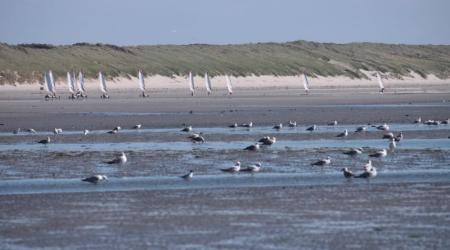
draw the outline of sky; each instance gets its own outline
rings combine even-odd
[[[71,44],[76,42],[105,43],[121,45],[168,44],[192,44],[196,43],[219,44],[229,44],[267,42],[278,42],[300,40],[341,43],[356,42],[372,42],[418,44],[450,44],[450,1],[446,0],[128,0],[124,1],[112,0],[0,0],[0,41],[12,44],[27,43]]]

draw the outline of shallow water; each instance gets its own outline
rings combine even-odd
[[[271,126],[255,126],[251,128],[235,128],[213,127],[194,127],[192,131],[201,132],[205,134],[225,134],[223,135],[231,134],[244,135],[275,134],[279,133],[282,134],[295,134],[340,133],[347,129],[349,133],[353,132],[357,127],[363,126],[367,126],[368,131],[380,131],[366,124],[342,124],[334,126],[318,125],[316,130],[312,132],[306,130],[309,126],[299,126],[292,128],[288,127],[284,123],[285,127],[280,130],[276,130]],[[389,124],[390,128],[390,131],[422,131],[445,130],[450,130],[450,125],[444,125],[446,124],[438,125],[410,124]],[[141,134],[164,133],[170,133],[183,135],[188,134],[179,130],[182,130],[179,128],[143,128],[141,129],[123,129],[118,132],[121,134]],[[51,131],[37,131],[36,134],[25,132],[21,132],[17,134],[13,134],[12,132],[0,132],[0,137],[5,136],[24,136],[35,135],[46,136],[55,134]],[[77,131],[65,130],[60,135],[82,135],[83,131]],[[93,130],[88,133],[96,135],[102,135],[111,130]]]
[[[16,150],[25,151],[38,151],[53,152],[76,151],[140,151],[147,150],[154,151],[163,150],[180,151],[203,150],[237,150],[242,149],[254,143],[253,141],[213,141],[203,143],[181,142],[142,142],[88,143],[53,143],[45,145],[33,143],[0,144],[0,151],[12,151]],[[388,144],[387,140],[377,139],[373,139],[363,140],[359,139],[347,140],[333,140],[321,139],[319,140],[306,140],[292,141],[286,140],[280,141],[270,146],[262,146],[263,149],[276,150],[283,150],[287,149],[291,150],[312,149],[341,148],[363,147],[368,148],[386,148]],[[429,149],[450,150],[450,139],[407,139],[398,144],[401,149]]]
[[[389,171],[380,174],[381,178],[367,179],[344,179],[341,174],[333,173],[309,174],[266,174],[262,173],[252,174],[234,174],[212,175],[195,176],[192,180],[187,180],[177,177],[164,177],[160,176],[152,177],[138,177],[110,178],[105,182],[97,184],[92,184],[83,182],[79,179],[36,179],[14,180],[7,180],[0,182],[0,195],[23,194],[68,193],[87,192],[101,192],[147,190],[197,189],[222,188],[297,186],[349,185],[350,182],[353,185],[367,184],[369,182],[373,184],[394,183],[400,184],[403,183],[447,183],[450,178],[450,170],[445,171],[441,170],[430,170],[426,171]]]

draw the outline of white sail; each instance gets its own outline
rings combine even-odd
[[[80,70],[78,78],[78,90],[82,92],[83,93],[85,93],[86,92],[84,84],[84,77],[82,72]]]
[[[51,93],[56,94],[56,91],[54,79],[51,69],[48,74],[49,76],[49,83],[50,81],[49,87],[51,88],[49,88]]]
[[[303,85],[306,92],[310,91],[309,90],[309,82],[306,75],[304,74],[302,75],[303,81]]]
[[[44,74],[44,87],[47,92],[52,93],[51,88],[52,90],[51,81],[49,75],[46,71]]]
[[[379,72],[376,72],[377,77],[379,86],[380,89],[384,89],[384,84],[382,80],[381,75],[380,76]]]
[[[212,91],[210,78],[209,77],[207,73],[205,73],[205,84],[208,94],[211,94]]]
[[[103,72],[99,72],[99,78],[100,90],[104,93],[106,94],[107,93],[107,89],[105,79],[102,73]]]
[[[67,80],[68,86],[70,93],[73,93],[71,94],[75,93],[75,85],[73,79],[73,78],[70,72],[67,72]]]
[[[141,71],[139,70],[138,74],[139,80],[139,86],[140,90],[144,92],[145,90],[145,86],[144,77]]]
[[[192,94],[194,94],[194,90],[195,86],[194,85],[194,81],[193,77],[192,72],[189,72],[189,87]]]
[[[225,75],[226,81],[228,91],[228,95],[229,94],[231,95],[233,91],[232,90],[232,84],[230,79],[228,75]]]

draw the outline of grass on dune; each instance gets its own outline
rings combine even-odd
[[[209,45],[203,44],[183,45],[119,46],[104,44],[97,44],[79,43],[68,46],[56,46],[44,44],[28,44],[16,45],[0,44],[0,84],[20,83],[35,81],[42,81],[42,72],[52,69],[55,75],[63,77],[67,71],[83,71],[87,77],[96,77],[99,70],[103,71],[109,78],[114,77],[136,75],[139,68],[149,75],[162,75],[166,76],[187,75],[190,70],[195,74],[202,75],[207,72],[211,75],[231,74],[236,76],[257,75],[274,75],[278,76],[297,75],[303,73],[310,75],[332,76],[341,75],[357,78],[363,78],[367,77],[359,70],[377,70],[383,72],[389,72],[397,77],[401,77],[414,71],[424,77],[428,74],[433,74],[441,78],[448,78],[450,74],[450,45],[401,45],[366,43],[337,44],[300,41],[283,43],[265,43],[230,45]]]

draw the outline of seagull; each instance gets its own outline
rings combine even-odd
[[[347,137],[348,135],[348,131],[346,128],[343,133],[338,134],[336,137]]]
[[[350,170],[347,168],[342,168],[341,170],[343,173],[345,178],[350,178],[354,176],[354,175],[351,170]]]
[[[391,138],[390,140],[389,147],[389,151],[392,152],[394,151],[396,147],[396,143],[394,138]]]
[[[190,139],[196,138],[201,136],[204,134],[201,132],[199,133],[194,133],[187,137]]]
[[[98,184],[100,181],[104,181],[108,180],[107,176],[105,175],[96,175],[83,179],[82,180],[82,181],[91,183],[95,184]]]
[[[386,157],[387,155],[387,150],[385,149],[381,149],[383,150],[380,150],[374,153],[370,154],[369,153],[369,157],[378,157],[376,158],[382,157]]]
[[[117,134],[119,130],[116,128],[113,129],[107,132],[109,134]]]
[[[376,126],[372,126],[379,130],[388,131],[390,128],[388,124],[384,123],[383,125]]]
[[[253,122],[251,121],[251,122],[247,124],[245,123],[238,126],[243,127],[249,128],[253,127]]]
[[[276,141],[276,137],[264,136],[266,137],[261,138],[258,142],[263,144],[264,145],[271,145],[275,143]]]
[[[182,129],[180,130],[183,132],[188,132],[192,131],[192,126],[186,126]]]
[[[37,133],[36,130],[32,129],[34,128],[30,128],[26,130],[28,131],[26,132],[33,133]]]
[[[364,172],[359,175],[353,177],[358,178],[369,178],[376,177],[377,175],[377,171],[375,167],[373,167],[371,162],[369,159],[369,161],[364,167]]]
[[[259,162],[253,165],[250,165],[247,167],[240,170],[242,172],[248,172],[255,173],[260,171],[262,164]]]
[[[402,132],[398,132],[400,133],[394,138],[396,142],[400,142],[403,138],[403,133]]]
[[[56,135],[62,133],[62,128],[55,128],[54,131],[55,136]]]
[[[394,134],[391,132],[384,134],[382,138],[383,139],[390,139],[394,138]]]
[[[122,152],[120,156],[114,159],[109,161],[105,161],[104,163],[111,164],[123,164],[127,162],[127,158],[124,152]]]
[[[116,126],[113,130],[117,130],[118,131],[122,129],[120,126]]]
[[[142,126],[142,124],[138,124],[134,126],[133,125],[133,129],[140,129]]]
[[[18,128],[14,130],[13,133],[13,134],[17,134],[21,132],[21,128]]]
[[[439,125],[440,123],[440,121],[434,120],[428,120],[424,122],[424,124],[429,125]]]
[[[297,122],[295,121],[289,121],[288,126],[289,127],[296,127],[297,126]]]
[[[38,141],[38,143],[43,144],[47,144],[51,142],[51,141],[50,137],[46,137],[48,138]]]
[[[230,128],[237,128],[238,126],[238,124],[236,123],[233,124],[228,126]]]
[[[260,149],[260,145],[259,143],[255,143],[255,144],[249,146],[243,149],[245,150],[252,151],[256,151]]]
[[[421,117],[419,117],[413,122],[417,124],[423,123],[422,122],[422,121]]]
[[[239,172],[241,167],[241,163],[238,161],[237,161],[234,166],[229,168],[221,169],[221,171],[226,172],[234,173]]]
[[[318,126],[314,125],[312,126],[311,126],[306,129],[307,131],[311,131],[311,132],[317,129],[317,127]]]
[[[283,126],[283,124],[281,123],[279,124],[274,126],[273,129],[280,130]]]
[[[445,119],[447,120],[443,120],[441,123],[441,124],[445,124],[446,125],[450,124],[450,119]]]
[[[86,136],[90,131],[86,129],[83,131],[84,136],[85,135]]]
[[[336,120],[332,122],[327,124],[329,126],[334,126],[338,125],[338,123]]]
[[[356,132],[363,132],[367,131],[367,127],[365,126],[360,126],[362,127],[358,127],[355,131]]]
[[[192,170],[190,170],[189,173],[188,173],[184,175],[180,176],[180,178],[182,178],[186,180],[190,180],[194,175],[194,171]]]
[[[362,154],[363,150],[362,148],[353,148],[349,150],[342,153],[353,156],[360,154]]]
[[[189,137],[194,143],[196,142],[200,143],[204,143],[205,142],[205,138],[202,136],[198,134],[195,134]]]
[[[322,159],[320,160],[311,164],[311,165],[316,166],[321,166],[330,165],[331,163],[331,159],[332,158],[328,157],[324,159]]]

